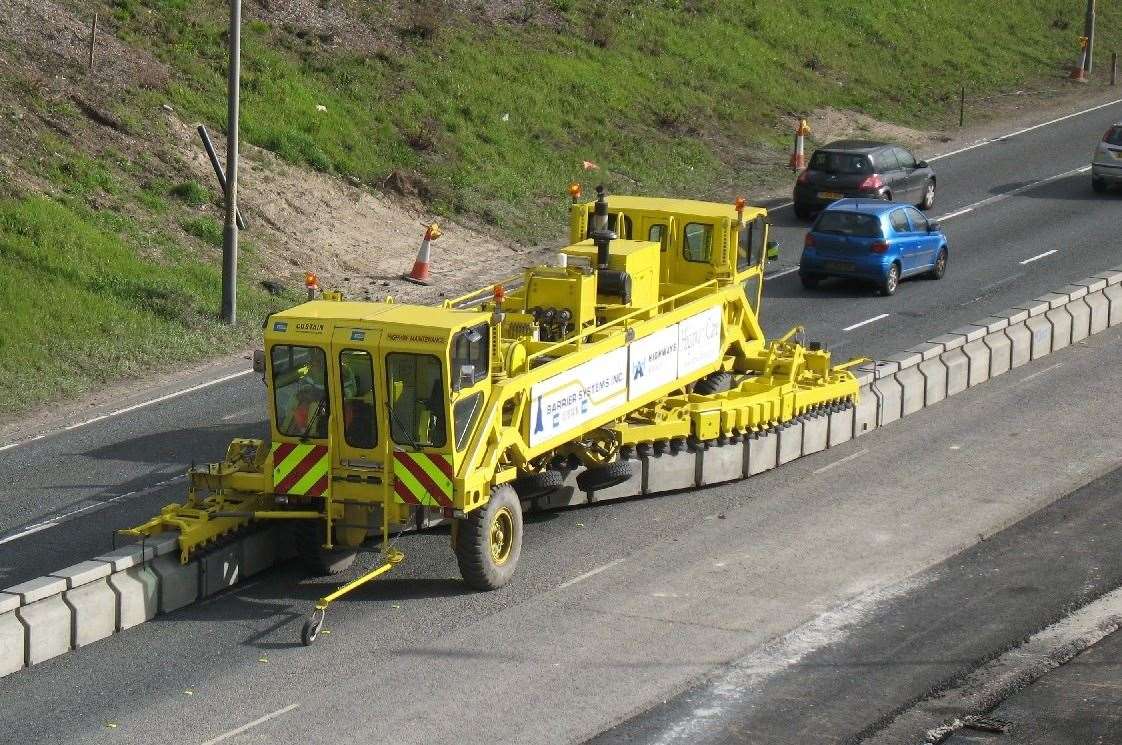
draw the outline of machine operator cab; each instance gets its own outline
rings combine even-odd
[[[274,453],[279,443],[329,445],[332,499],[381,500],[380,489],[371,489],[388,453],[406,453],[406,457],[393,455],[397,502],[404,506],[452,509],[455,501],[451,483],[490,390],[490,314],[401,304],[315,300],[271,316],[266,327],[263,370],[270,394],[271,433]],[[289,482],[286,494],[298,503],[301,497],[317,497],[316,490],[296,488]],[[275,478],[283,466],[273,463]]]
[[[594,231],[595,214],[599,202],[607,200],[607,228],[620,239],[656,242],[660,247],[659,276],[660,295],[666,297],[711,280],[722,282],[735,281],[742,284],[751,306],[758,312],[763,273],[767,261],[778,258],[778,244],[768,241],[768,226],[766,210],[747,206],[743,198],[729,205],[689,200],[626,196],[604,196],[602,187],[597,187],[598,199],[591,202],[573,202],[570,218],[570,241],[575,244],[590,238]],[[570,190],[575,200],[579,198],[579,188],[575,184]]]

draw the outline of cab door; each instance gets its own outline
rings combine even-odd
[[[330,368],[333,385],[339,404],[332,413],[331,421],[333,444],[336,451],[335,462],[345,468],[380,468],[380,434],[378,422],[379,376],[377,372],[376,354],[380,333],[377,329],[351,328],[338,328],[332,340]]]
[[[754,219],[746,222],[744,226],[733,224],[734,245],[736,246],[734,272],[737,282],[741,284],[749,304],[758,315],[762,293],[763,275],[767,260],[767,247],[770,225],[762,214]]]
[[[673,216],[657,215],[645,215],[638,219],[638,232],[635,239],[660,243],[660,271],[659,280],[661,284],[671,281],[671,260],[674,256],[671,244],[675,223]]]

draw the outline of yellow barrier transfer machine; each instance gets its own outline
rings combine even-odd
[[[557,491],[571,474],[582,491],[597,492],[631,479],[635,454],[724,446],[802,416],[824,415],[856,402],[858,385],[847,364],[832,367],[829,352],[795,342],[797,328],[779,340],[765,341],[758,318],[769,244],[766,211],[753,207],[670,199],[605,196],[601,187],[595,202],[581,203],[574,184],[569,244],[553,265],[529,268],[518,278],[433,307],[384,302],[353,302],[333,292],[269,317],[256,365],[267,385],[271,440],[234,439],[223,462],[190,469],[188,498],[124,534],[140,536],[175,530],[183,562],[220,539],[273,520],[288,521],[299,554],[315,572],[331,574],[349,567],[360,544],[373,534],[381,538],[382,560],[374,570],[319,600],[302,633],[306,645],[315,639],[329,603],[392,568],[404,558],[388,541],[393,530],[441,517],[451,521],[451,542],[465,583],[479,590],[495,589],[509,582],[520,560],[523,503]]]

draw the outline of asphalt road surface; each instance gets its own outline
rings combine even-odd
[[[331,611],[328,636],[308,650],[293,647],[302,615],[324,586],[283,567],[238,590],[0,681],[0,731],[15,741],[204,742],[268,715],[276,715],[226,742],[367,741],[372,733],[405,742],[461,742],[487,738],[526,742],[566,742],[591,737],[693,687],[700,677],[751,654],[845,602],[867,610],[909,594],[914,576],[1074,490],[1118,463],[1118,382],[1100,373],[1118,364],[1118,334],[1111,331],[1032,367],[1065,364],[1024,383],[1026,368],[854,443],[740,484],[541,516],[531,521],[517,583],[487,596],[464,592],[443,532],[435,531],[402,539],[409,561],[392,577]],[[974,210],[942,220],[951,242],[951,267],[944,281],[906,281],[895,298],[878,298],[857,285],[829,284],[810,294],[791,272],[768,280],[763,321],[773,335],[799,322],[842,355],[885,355],[1118,263],[1116,233],[1122,195],[1093,196],[1084,168],[1094,142],[1122,110],[1115,105],[935,161],[941,183],[934,216]],[[140,520],[181,495],[184,466],[220,458],[230,438],[262,432],[263,386],[249,375],[0,452],[0,587],[82,560],[107,548],[113,528]],[[774,216],[787,249],[775,273],[791,268],[804,230],[785,209]],[[911,685],[935,684],[946,668],[935,664]],[[890,711],[904,701],[884,700],[877,711]],[[1032,623],[1055,611],[1040,608]]]

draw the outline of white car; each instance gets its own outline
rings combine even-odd
[[[1122,184],[1122,122],[1117,122],[1106,131],[1101,142],[1097,145],[1092,158],[1092,186],[1095,191],[1101,193],[1106,191],[1110,186]]]

